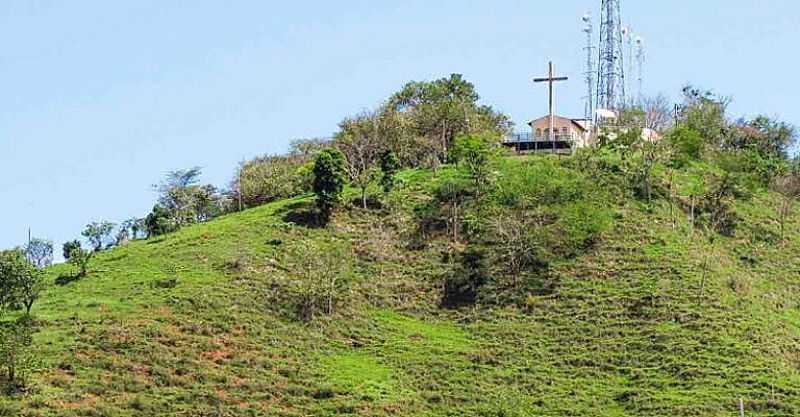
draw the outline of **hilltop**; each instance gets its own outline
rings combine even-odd
[[[92,416],[186,415],[201,416],[317,415],[494,416],[553,415],[733,416],[742,397],[748,416],[790,416],[800,414],[800,285],[800,222],[790,218],[783,240],[776,220],[779,195],[757,186],[729,203],[737,226],[723,234],[692,222],[679,187],[718,168],[701,163],[674,170],[656,169],[657,182],[674,197],[636,198],[619,169],[624,159],[602,152],[598,155],[505,157],[492,164],[491,188],[462,200],[464,234],[453,240],[448,224],[448,184],[466,178],[462,171],[452,166],[402,171],[395,191],[361,209],[358,189],[347,191],[348,202],[324,228],[307,221],[314,196],[304,195],[271,203],[98,254],[85,278],[71,281],[69,265],[54,266],[47,272],[52,284],[32,310],[39,323],[35,344],[39,360],[26,393],[0,397],[0,416]],[[525,217],[535,223],[533,246],[540,251],[516,273],[507,272],[513,261],[501,254],[491,220],[511,216],[505,207],[525,204]],[[331,269],[341,272],[334,311],[303,320],[298,304],[306,283],[326,277]],[[460,279],[479,270],[485,282],[465,290]]]

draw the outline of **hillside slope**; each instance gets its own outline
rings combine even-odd
[[[472,306],[441,309],[442,278],[448,269],[447,252],[453,249],[445,236],[434,237],[423,248],[409,244],[416,222],[414,208],[430,200],[435,185],[449,176],[447,169],[438,173],[416,171],[403,173],[405,185],[391,197],[390,208],[367,210],[347,208],[325,229],[305,225],[310,196],[278,202],[194,226],[161,238],[136,242],[98,255],[87,278],[75,281],[58,277],[68,272],[66,265],[52,268],[53,285],[33,309],[42,326],[35,339],[40,363],[27,393],[0,397],[0,416],[139,416],[146,415],[253,416],[269,415],[542,416],[728,416],[736,414],[739,398],[744,399],[748,416],[800,416],[800,223],[788,224],[789,238],[783,243],[765,238],[775,234],[773,196],[763,192],[735,206],[743,224],[733,236],[710,240],[690,229],[686,215],[678,212],[675,227],[667,203],[646,204],[633,199],[615,200],[613,224],[593,246],[577,256],[551,263],[544,292],[526,285],[512,290],[520,297],[491,301],[491,293]],[[305,323],[297,319],[291,300],[298,271],[319,264],[297,256],[311,257],[317,251],[352,254],[345,296],[334,314]],[[512,161],[497,168],[501,184],[523,166],[541,164],[549,158]]]

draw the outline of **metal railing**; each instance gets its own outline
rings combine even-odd
[[[514,143],[537,142],[550,142],[551,140],[550,136],[542,134],[538,136],[531,132],[520,132],[518,133],[514,133],[509,135],[504,138],[504,143]],[[554,138],[556,142],[574,142],[575,138],[571,135],[556,134]]]

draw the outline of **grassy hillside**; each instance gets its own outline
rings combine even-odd
[[[741,223],[732,236],[709,239],[710,233],[691,230],[687,215],[659,199],[650,204],[609,191],[598,175],[578,171],[570,161],[545,158],[507,159],[497,167],[495,183],[519,191],[521,175],[557,165],[558,189],[568,189],[573,180],[598,181],[592,190],[612,219],[600,238],[575,255],[551,261],[547,273],[487,285],[476,304],[455,309],[440,308],[443,277],[451,267],[447,254],[458,249],[443,233],[431,235],[425,245],[412,245],[421,207],[430,201],[437,185],[455,175],[451,167],[438,172],[410,171],[403,173],[403,186],[391,195],[387,206],[366,211],[349,206],[325,229],[305,225],[310,196],[283,201],[187,228],[162,238],[140,241],[98,255],[87,278],[74,281],[64,279],[70,267],[58,266],[50,270],[54,283],[33,310],[41,325],[35,341],[40,361],[27,393],[0,397],[0,416],[126,416],[159,415],[216,416],[308,415],[499,416],[735,416],[739,398],[744,399],[748,416],[799,416],[800,410],[800,222],[790,221],[786,242],[777,241],[773,194],[760,192],[734,206]],[[314,264],[317,251],[348,257],[345,294],[334,314],[305,323],[297,319],[292,301],[298,272]]]

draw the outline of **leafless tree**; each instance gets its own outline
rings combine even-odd
[[[376,112],[365,112],[355,117],[346,119],[340,124],[340,131],[335,140],[336,145],[346,157],[346,168],[352,183],[360,189],[362,208],[367,209],[367,200],[366,196],[368,187],[376,180],[378,174],[376,165],[380,154],[383,148],[381,118],[380,114]]]
[[[663,131],[672,126],[673,122],[673,116],[671,107],[668,99],[662,94],[650,97],[646,97],[641,100],[641,106],[644,113],[644,127],[658,131]]]

